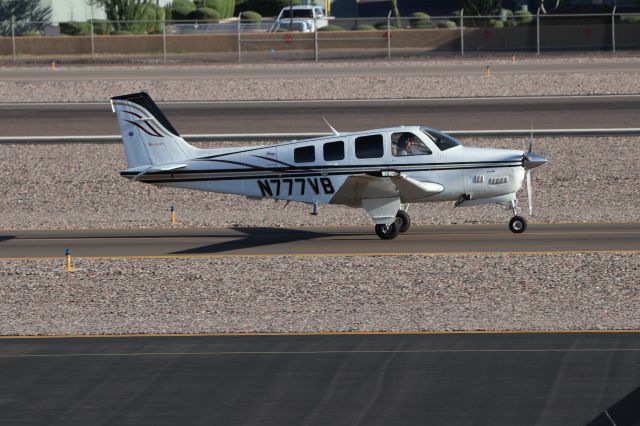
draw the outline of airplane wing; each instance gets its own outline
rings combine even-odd
[[[414,202],[437,194],[443,191],[444,187],[437,183],[427,182],[423,182],[413,179],[401,174],[392,176],[376,176],[365,174],[350,176],[340,188],[332,199],[332,203],[346,204],[355,207],[362,207],[362,200],[388,198],[398,198],[401,203],[407,203]]]

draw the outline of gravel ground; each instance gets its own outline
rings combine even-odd
[[[320,206],[318,216],[311,216],[309,206],[293,202],[284,209],[284,203],[268,200],[254,201],[238,196],[169,188],[160,188],[138,182],[132,182],[119,176],[119,171],[127,167],[122,146],[118,144],[28,145],[0,145],[0,198],[4,201],[0,207],[0,228],[10,229],[59,228],[121,228],[169,226],[169,206],[176,205],[178,226],[269,226],[273,227],[372,224],[363,210],[337,206]],[[550,163],[533,171],[534,201],[533,222],[640,221],[640,169],[636,166],[640,154],[640,137],[621,137],[616,138],[539,138],[534,141],[534,151],[548,158]],[[414,224],[489,223],[506,223],[512,214],[496,206],[486,206],[453,209],[452,203],[414,204],[410,210]],[[467,139],[462,142],[468,146],[488,146],[502,148],[522,148],[527,139]],[[522,206],[526,208],[526,194],[520,193]]]
[[[151,81],[76,81],[18,82],[0,81],[0,98],[4,102],[59,102],[104,101],[117,94],[147,90],[157,101],[198,100],[289,100],[326,99],[369,99],[443,97],[504,96],[579,95],[612,94],[637,94],[640,72],[621,73],[615,72],[588,73],[496,74],[490,77],[484,77],[484,68],[487,63],[495,64],[504,63],[507,59],[483,59],[431,59],[419,61],[427,67],[431,64],[478,64],[478,75],[461,75],[422,77],[393,77],[389,76],[333,77],[329,79],[291,78],[216,79],[187,81],[181,80]],[[615,57],[601,56],[558,58],[554,57],[528,58],[524,62],[570,63],[595,62],[605,65],[609,62],[638,62],[638,56]],[[349,62],[323,63],[245,64],[240,67],[281,68],[295,68],[308,69],[311,76],[314,69],[330,66],[346,68],[354,66]],[[202,68],[202,65],[162,65],[178,72],[186,68]],[[225,64],[206,67],[214,73],[217,68],[234,69],[240,65]],[[149,67],[135,66],[142,72]],[[386,62],[374,62],[378,66]],[[403,61],[392,61],[396,65]]]
[[[538,329],[627,329],[640,327],[640,314],[634,301],[640,299],[640,268],[637,255],[611,254],[567,254],[563,255],[506,255],[435,257],[410,256],[399,258],[380,257],[230,258],[163,260],[77,260],[78,272],[64,272],[62,261],[0,261],[0,335],[28,334],[58,335],[63,334],[218,332],[363,331]]]
[[[71,82],[67,81],[45,82],[0,82],[0,98],[4,102],[74,102],[105,101],[114,95],[147,90],[157,101],[200,100],[287,100],[328,99],[370,99],[444,97],[576,95],[637,94],[640,73],[560,74],[500,74],[484,78],[480,72],[478,76],[420,77],[344,77],[314,80],[304,79],[244,79],[202,80],[191,82],[167,80],[163,81],[91,81]]]

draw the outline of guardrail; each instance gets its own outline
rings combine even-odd
[[[587,136],[640,136],[640,128],[595,128],[591,129],[538,129],[492,130],[451,130],[445,132],[455,137],[534,137],[551,136],[564,137]],[[190,142],[224,142],[247,141],[270,141],[306,139],[333,135],[332,133],[320,132],[310,132],[306,133],[258,133],[236,134],[199,134],[183,135],[184,139]],[[0,137],[0,144],[31,143],[118,143],[122,140],[120,135],[89,135],[85,136],[18,136]]]
[[[125,21],[119,22],[89,21],[76,36],[59,36],[61,23],[10,21],[0,23],[0,55],[15,61],[22,55],[32,55],[53,58],[66,55],[83,56],[94,59],[118,55],[134,55],[157,56],[164,60],[186,58],[190,55],[197,55],[198,60],[232,61],[298,59],[311,60],[365,57],[394,57],[424,55],[436,52],[464,55],[475,52],[533,52],[568,50],[599,50],[640,49],[640,14],[615,13],[615,9],[609,14],[546,15],[542,13],[487,16],[468,16],[461,13],[455,16],[415,17],[395,17],[330,19],[328,26],[314,32],[272,32],[276,27],[272,18],[256,22],[236,18],[216,23],[211,22]],[[141,32],[147,35],[136,35],[131,32]]]

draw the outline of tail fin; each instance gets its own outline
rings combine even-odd
[[[178,133],[146,92],[140,92],[111,98],[112,111],[116,114],[128,163],[128,168],[180,162],[194,157],[197,149],[186,142]]]

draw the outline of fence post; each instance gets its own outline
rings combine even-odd
[[[387,57],[391,59],[391,29],[390,18],[392,11],[390,10],[387,17],[387,47],[388,53]]]
[[[241,17],[242,13],[239,13],[238,18],[237,33],[237,37],[238,57],[238,63],[241,63],[242,59],[241,54]]]
[[[90,26],[91,46],[91,55],[92,59],[95,59],[95,55],[94,36],[94,10],[93,3],[91,3],[91,21]]]
[[[315,61],[318,62],[318,31],[316,18],[314,12],[314,47]]]
[[[166,20],[163,19],[162,22],[162,31],[163,51],[163,63],[166,63],[167,59],[166,39]]]
[[[464,9],[461,9],[460,14],[460,37],[461,43],[460,41],[461,56],[464,56]]]
[[[11,21],[11,26],[12,42],[13,62],[15,63],[17,59],[16,58],[16,49],[15,30],[15,16],[12,16]]]
[[[92,59],[95,59],[95,54],[94,35],[94,27],[93,16],[90,22],[90,23],[91,51],[91,55]]]
[[[615,29],[615,13],[617,6],[614,6],[612,12],[611,22],[612,30],[612,52],[615,53],[616,51]]]
[[[540,52],[540,8],[538,8],[536,16],[536,37],[537,53],[539,56]]]

